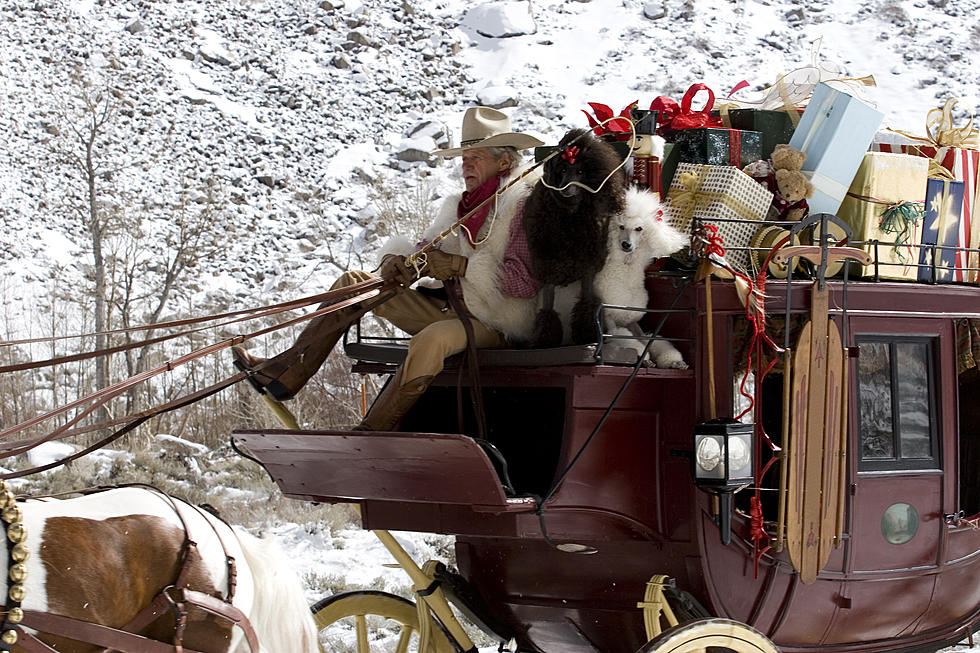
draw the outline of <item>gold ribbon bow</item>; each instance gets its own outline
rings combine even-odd
[[[978,129],[973,127],[974,117],[972,112],[966,126],[957,128],[953,126],[952,112],[954,107],[962,100],[952,97],[947,100],[942,108],[935,108],[929,111],[926,118],[926,129],[927,137],[919,136],[907,131],[891,129],[887,130],[900,134],[914,141],[920,142],[937,148],[946,147],[954,147],[962,149],[980,149],[978,142]]]
[[[694,171],[685,171],[679,175],[678,180],[683,189],[670,197],[671,203],[679,209],[681,222],[685,231],[697,207],[701,188],[707,176],[708,168],[704,165],[698,165]]]
[[[943,166],[933,158],[928,158],[928,169],[927,176],[930,178],[938,178],[947,181],[952,181],[956,179],[953,173]]]
[[[949,98],[941,109],[937,108],[931,109],[927,115],[926,131],[930,138],[941,147],[956,147],[962,149],[978,149],[978,129],[973,127],[974,116],[972,111],[968,122],[964,127],[956,128],[953,124],[952,113],[954,106],[960,102],[960,98]]]
[[[711,203],[716,202],[730,209],[739,218],[749,220],[760,220],[758,216],[753,215],[753,211],[750,205],[727,193],[723,192],[701,189],[712,167],[718,167],[704,164],[697,164],[693,170],[682,172],[676,178],[683,190],[674,189],[667,195],[671,205],[679,210],[679,219],[671,225],[689,234],[691,221],[697,209],[706,209]],[[710,216],[702,216],[706,220],[710,220]]]

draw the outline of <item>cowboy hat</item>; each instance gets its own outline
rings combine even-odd
[[[533,136],[511,131],[510,120],[506,114],[492,108],[480,106],[467,109],[463,118],[460,147],[435,150],[431,154],[442,157],[449,158],[461,155],[465,151],[470,149],[488,147],[513,147],[517,149],[525,149],[545,144]]]

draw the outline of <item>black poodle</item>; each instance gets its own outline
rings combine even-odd
[[[599,336],[595,314],[599,304],[593,288],[593,279],[605,262],[608,251],[608,224],[611,217],[625,208],[626,174],[618,167],[623,159],[610,144],[595,137],[589,130],[577,129],[567,133],[559,143],[559,153],[544,164],[542,178],[529,195],[524,208],[524,225],[531,257],[532,274],[543,284],[542,305],[536,317],[532,346],[539,347],[558,346],[563,340],[562,322],[554,308],[554,288],[581,281],[581,295],[573,310],[571,320],[571,337],[575,344],[597,342]]]

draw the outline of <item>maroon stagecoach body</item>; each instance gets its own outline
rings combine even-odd
[[[693,431],[714,414],[733,415],[745,366],[745,312],[730,281],[695,281],[678,273],[649,273],[650,308],[668,308],[661,333],[675,340],[692,369],[635,368],[605,359],[611,345],[550,350],[481,352],[480,381],[489,439],[506,461],[506,472],[473,434],[477,432],[469,399],[470,377],[451,364],[394,433],[243,431],[236,434],[256,454],[288,496],[317,502],[359,502],[364,528],[455,534],[458,570],[479,593],[495,619],[510,626],[524,651],[634,653],[646,642],[640,603],[647,581],[656,573],[674,578],[677,601],[695,615],[702,611],[752,625],[787,653],[865,651],[931,651],[965,636],[980,620],[980,532],[967,517],[980,512],[977,374],[957,371],[957,338],[980,321],[980,286],[827,280],[829,319],[837,323],[849,352],[842,535],[812,582],[804,582],[786,552],[760,546],[775,543],[777,466],[762,480],[761,513],[753,523],[747,488],[729,503],[696,484],[692,471]],[[799,323],[811,318],[811,281],[769,279],[764,293],[773,339],[781,345],[788,313],[791,343]],[[754,388],[756,430],[779,444],[783,414],[781,369],[777,366]],[[389,372],[400,354],[394,347],[349,344],[361,372]],[[773,456],[759,437],[756,441],[757,466]],[[567,553],[568,543],[591,554]]]

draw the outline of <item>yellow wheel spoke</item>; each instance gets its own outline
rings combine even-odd
[[[402,629],[398,644],[396,648],[396,653],[408,653],[410,641],[414,631],[411,627],[405,626]]]
[[[370,649],[368,641],[367,621],[363,613],[355,616],[357,640],[357,649],[358,653],[370,653]]]
[[[350,642],[350,629],[327,630],[335,623],[353,624],[358,653],[370,653],[372,643],[377,650],[394,651],[398,653],[454,653],[454,649],[444,631],[435,623],[428,624],[430,632],[430,644],[426,651],[418,651],[419,613],[415,603],[394,595],[378,591],[355,591],[340,594],[326,598],[313,606],[314,617],[322,637]],[[330,653],[329,645],[326,650]]]

